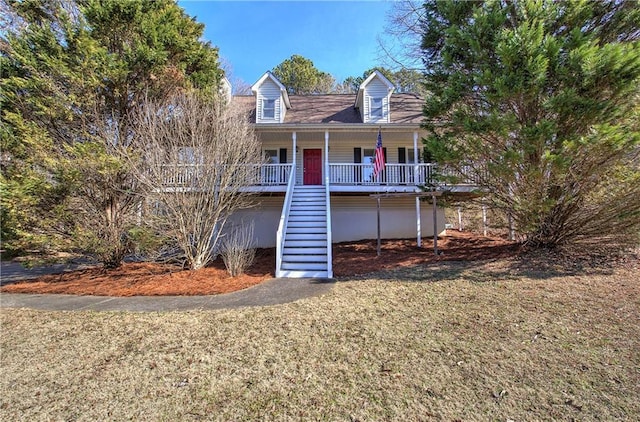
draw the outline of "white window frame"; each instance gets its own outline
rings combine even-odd
[[[194,165],[203,163],[203,156],[198,149],[191,147],[179,147],[177,152],[179,157],[177,157],[179,165]]]
[[[413,164],[415,163],[414,159],[414,155],[415,151],[412,145],[411,147],[406,147],[406,157],[405,155],[406,164]],[[420,160],[420,152],[418,149],[418,159],[417,161],[419,164]]]
[[[371,119],[382,119],[384,116],[384,101],[383,97],[370,97],[370,115]],[[379,102],[379,106],[376,105],[377,102]]]
[[[265,159],[267,160],[267,164],[280,164],[279,154],[279,150],[277,149],[265,149],[264,152]]]
[[[368,147],[362,147],[361,152],[361,160],[362,164],[366,164],[362,168],[362,180],[365,182],[374,182],[373,167],[374,162],[375,164],[376,149]]]
[[[275,119],[276,100],[275,99],[263,98],[262,101],[262,118],[266,120],[267,119]],[[269,107],[266,106],[269,105]],[[266,112],[269,111],[269,113]]]

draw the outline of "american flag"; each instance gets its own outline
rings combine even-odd
[[[382,138],[380,129],[379,129],[376,146],[374,166],[373,171],[374,177],[377,178],[379,173],[385,169],[385,162],[384,151],[382,145]]]

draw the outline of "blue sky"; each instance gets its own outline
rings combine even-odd
[[[294,54],[298,54],[311,59],[319,70],[330,73],[339,81],[349,76],[359,76],[366,70],[379,64],[377,36],[382,33],[386,24],[386,16],[393,4],[388,1],[211,1],[180,0],[179,4],[190,15],[206,25],[204,38],[220,49],[220,54],[232,65],[233,75],[252,85],[263,74]]]

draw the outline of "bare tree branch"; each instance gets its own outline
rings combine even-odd
[[[148,189],[147,203],[157,208],[156,214],[148,217],[153,226],[175,240],[182,250],[188,266],[193,269],[202,268],[219,254],[219,242],[223,235],[227,220],[235,211],[253,206],[253,197],[245,188],[256,183],[262,161],[259,142],[249,123],[247,116],[233,102],[229,103],[218,97],[208,101],[191,94],[181,94],[164,103],[149,102],[141,108],[134,118],[138,129],[135,142],[146,164],[143,168],[138,168],[136,176]]]

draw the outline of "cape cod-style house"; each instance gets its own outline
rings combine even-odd
[[[285,86],[270,72],[265,73],[251,88],[253,95],[232,97],[247,110],[268,161],[261,169],[259,185],[249,187],[259,193],[259,207],[241,212],[234,216],[235,223],[254,221],[256,247],[277,247],[276,277],[332,277],[332,243],[376,238],[378,208],[372,194],[394,193],[394,197],[380,201],[381,238],[403,238],[433,235],[433,211],[430,204],[411,194],[423,191],[419,188],[430,182],[434,166],[421,158],[421,139],[425,134],[421,128],[423,100],[414,94],[394,93],[394,85],[378,71],[374,71],[360,86],[356,95],[289,95]],[[373,168],[377,136],[380,131],[386,164],[384,170],[375,178]],[[445,229],[442,210],[436,210],[438,233]]]

